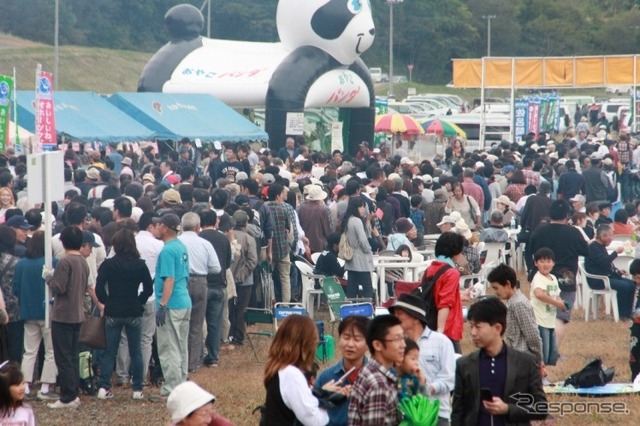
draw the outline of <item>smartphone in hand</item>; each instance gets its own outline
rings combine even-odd
[[[491,401],[493,400],[493,396],[491,390],[488,388],[481,388],[481,399],[484,401]]]

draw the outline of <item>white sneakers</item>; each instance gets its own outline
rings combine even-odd
[[[98,393],[97,396],[98,399],[104,400],[113,398],[114,395],[113,394],[111,391],[104,388],[100,388]]]
[[[53,409],[64,408],[69,408],[78,409],[80,406],[80,400],[78,396],[76,399],[67,403],[64,403],[59,400],[56,401],[52,403],[47,404],[48,407]]]
[[[134,391],[132,395],[132,399],[135,400],[140,400],[145,399],[145,396],[144,396],[142,391]]]

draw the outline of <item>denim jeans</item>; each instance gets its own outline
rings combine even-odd
[[[557,341],[554,328],[549,328],[538,326],[539,331],[542,343],[542,355],[543,361],[546,365],[551,366],[555,366],[557,361],[558,355]]]
[[[141,347],[143,362],[143,381],[146,377],[152,352],[152,343],[156,331],[155,314],[155,298],[145,304],[143,315],[141,319]],[[130,367],[130,359],[128,347],[128,343],[125,329],[121,334],[120,344],[116,361],[116,369],[117,379],[122,383],[128,383],[131,374]]]
[[[68,403],[74,400],[78,397],[79,378],[79,347],[78,342],[81,323],[64,323],[55,321],[51,321],[51,334],[55,361],[58,372],[58,383],[60,390],[60,401],[63,403]]]
[[[120,342],[121,334],[123,327],[126,333],[131,361],[131,370],[133,382],[131,387],[135,391],[141,391],[143,387],[143,367],[141,347],[141,317],[128,317],[122,318],[106,317],[105,325],[106,337],[106,348],[103,353],[100,372],[100,388],[111,389],[111,378]]]
[[[217,363],[219,359],[220,347],[222,331],[223,304],[227,303],[226,296],[226,289],[222,287],[213,288],[209,286],[207,294],[206,319],[207,329],[207,336],[205,341],[205,345],[207,349],[207,355],[204,360],[204,364],[210,364]]]

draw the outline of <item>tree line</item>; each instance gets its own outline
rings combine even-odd
[[[413,77],[416,81],[435,84],[447,83],[451,78],[451,58],[483,57],[487,52],[487,16],[495,16],[491,21],[491,56],[563,56],[637,53],[640,37],[640,0],[405,0],[394,6],[394,74],[407,74],[406,64],[414,64]],[[152,52],[168,41],[162,19],[169,8],[180,3],[190,3],[200,8],[205,0],[59,0],[60,45],[78,45]],[[212,0],[211,35],[215,38],[271,42],[278,41],[275,17],[278,0]],[[0,0],[0,31],[31,40],[53,44],[55,0]],[[362,57],[369,66],[381,66],[385,71],[388,67],[389,23],[389,7],[386,0],[371,0],[376,28],[376,42]]]

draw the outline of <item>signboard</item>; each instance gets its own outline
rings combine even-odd
[[[375,98],[375,103],[376,115],[380,115],[388,113],[388,99]]]
[[[336,121],[331,123],[331,152],[337,150],[344,151],[343,130],[343,123],[339,121]]]
[[[0,75],[0,150],[5,151],[8,142],[9,132],[9,110],[14,89],[13,80],[11,77]]]
[[[407,68],[409,72],[413,71],[414,66],[413,64],[409,64],[408,63]]]
[[[303,135],[304,131],[304,113],[287,113],[286,122],[286,135]]]
[[[36,134],[41,144],[43,150],[51,150],[56,146],[57,142],[55,123],[53,95],[52,74],[47,72],[41,71],[37,73],[36,84]]]
[[[64,151],[52,151],[52,152],[33,154],[27,156],[27,161],[29,173],[27,175],[27,184],[28,200],[30,204],[37,204],[45,201],[45,187],[43,177],[45,173],[44,166],[44,160],[45,156],[49,156],[48,166],[46,171],[47,185],[50,189],[51,193],[47,197],[48,200],[64,200]]]

